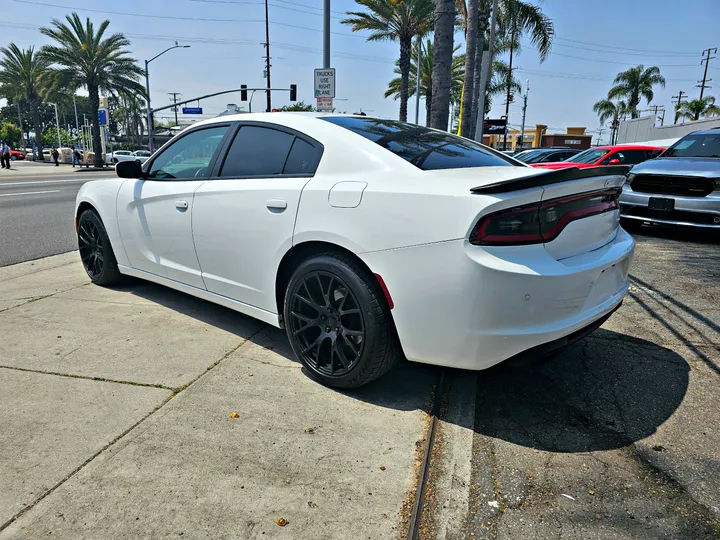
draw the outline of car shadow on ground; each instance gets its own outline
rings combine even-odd
[[[677,353],[647,341],[600,328],[591,335],[570,347],[554,360],[520,370],[510,365],[499,365],[478,375],[475,432],[523,446],[551,452],[584,452],[620,448],[652,435],[678,408],[687,392],[690,368],[686,361]]]
[[[149,282],[130,277],[122,286],[114,289],[125,291],[173,310],[238,336],[244,338],[293,362],[300,364],[292,350],[284,330],[268,325],[225,307]],[[389,373],[377,380],[361,388],[341,392],[356,399],[379,406],[401,410],[430,410],[432,396],[439,371],[437,367],[400,360]],[[301,370],[304,376],[312,378],[304,366]]]

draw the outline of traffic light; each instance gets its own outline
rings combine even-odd
[[[290,101],[297,101],[297,85],[295,84],[291,84],[290,87]]]
[[[241,101],[247,101],[247,85],[245,84],[241,84],[240,89],[241,87]]]

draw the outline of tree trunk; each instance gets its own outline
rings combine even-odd
[[[463,86],[462,103],[461,135],[469,138],[472,134],[472,108],[474,76],[476,61],[475,57],[478,39],[478,0],[469,0],[468,7],[468,25],[466,41],[466,48],[465,69]]]
[[[476,132],[481,81],[482,77],[482,70],[488,66],[483,66],[483,57],[485,46],[485,36],[489,23],[491,5],[489,0],[480,0],[479,11],[479,17],[477,33],[477,45],[475,53],[475,63],[473,87],[472,112],[471,119],[471,130],[470,137],[474,137]]]
[[[436,0],[434,19],[434,59],[432,77],[431,127],[447,131],[448,123],[451,83],[451,77],[455,14],[456,10],[454,0]]]
[[[407,122],[407,114],[409,90],[409,77],[411,62],[412,40],[412,35],[408,38],[404,37],[400,39],[400,52],[399,65],[401,72],[400,106],[399,120],[403,122]]]
[[[45,159],[42,147],[43,146],[42,139],[42,129],[39,109],[36,106],[33,111],[33,120],[35,135],[35,143],[37,150],[37,159],[41,161]]]
[[[88,91],[89,105],[91,115],[92,146],[93,146],[94,158],[93,165],[97,168],[102,168],[103,166],[101,134],[100,129],[98,116],[99,106],[99,90],[97,85],[93,84],[88,84],[87,87]]]
[[[425,96],[426,118],[426,127],[430,127],[430,122],[432,110],[432,88],[428,87],[425,91]]]

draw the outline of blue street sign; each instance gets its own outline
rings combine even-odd
[[[183,107],[182,109],[182,113],[185,114],[202,114],[204,110],[200,107]]]
[[[98,124],[101,125],[107,125],[107,110],[105,109],[99,109],[98,112]]]

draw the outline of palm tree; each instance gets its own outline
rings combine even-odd
[[[702,116],[709,116],[720,115],[720,108],[715,103],[715,98],[711,96],[707,96],[702,99],[698,99],[682,102],[677,109],[677,118],[684,118],[697,121]]]
[[[146,111],[146,104],[144,96],[122,90],[117,92],[117,99],[118,105],[113,114],[114,119],[123,124],[126,137],[130,143],[133,139],[137,146],[141,146],[141,140],[144,127],[143,123]]]
[[[614,85],[608,93],[608,99],[625,98],[629,110],[633,119],[638,118],[639,114],[638,108],[640,104],[641,98],[645,98],[648,103],[654,98],[653,86],[658,85],[665,88],[665,78],[661,75],[658,67],[654,66],[645,69],[642,64],[619,73],[616,77],[613,83]]]
[[[461,135],[466,137],[471,136],[472,128],[472,105],[474,84],[474,72],[476,65],[476,48],[478,44],[478,11],[479,7],[478,0],[469,0],[467,9],[466,46],[465,76],[463,86],[462,102]]]
[[[456,12],[455,0],[435,0],[434,25],[434,61],[432,75],[432,86],[431,117],[430,126],[442,130],[447,130],[451,95],[453,42],[454,38],[453,34]]]
[[[611,127],[611,144],[614,144],[616,132],[619,126],[619,120],[621,115],[625,115],[629,110],[627,104],[623,101],[614,102],[609,99],[604,99],[597,102],[593,105],[593,111],[598,114],[600,125],[610,118],[612,118]]]
[[[144,96],[144,88],[137,80],[145,73],[136,63],[135,59],[128,56],[129,52],[125,47],[131,43],[121,32],[104,37],[110,21],[104,20],[96,30],[93,24],[88,17],[84,25],[77,13],[66,16],[67,25],[56,19],[52,19],[52,28],[44,27],[40,29],[41,33],[56,41],[58,45],[47,45],[42,47],[39,53],[43,60],[58,67],[50,70],[43,78],[47,78],[49,87],[56,89],[63,88],[67,92],[72,92],[81,87],[86,87],[88,94],[92,118],[97,118],[99,106],[99,95],[101,91],[112,93],[120,89]],[[99,168],[103,166],[100,129],[97,122],[93,122],[92,127],[93,146],[95,150],[94,165]]]
[[[0,95],[10,100],[17,102],[21,101],[27,104],[31,111],[38,150],[38,158],[43,161],[44,157],[42,150],[42,132],[41,115],[42,103],[40,78],[48,68],[47,62],[34,52],[34,47],[22,50],[14,43],[10,43],[7,48],[0,48],[3,58],[0,62]]]
[[[412,40],[416,36],[424,36],[432,27],[433,0],[356,0],[357,4],[367,8],[368,12],[347,12],[348,18],[341,20],[341,23],[351,25],[353,32],[367,30],[371,32],[366,41],[376,41],[387,40],[398,41],[400,45],[399,62],[402,80],[399,117],[401,121],[407,121],[407,106],[409,87],[409,75],[411,59]]]
[[[426,126],[429,126],[432,108],[432,75],[434,59],[434,48],[432,40],[427,39],[422,48],[420,70],[420,95],[425,98],[426,114]],[[464,70],[465,54],[453,56],[451,78],[451,93],[460,92],[464,78]],[[392,97],[397,100],[400,96],[402,83],[401,76],[398,76],[389,82],[385,97]],[[413,97],[416,91],[417,63],[416,55],[411,62],[409,77],[409,97]],[[398,61],[395,73],[401,75],[401,73]],[[461,46],[456,46],[453,52],[457,51]]]

